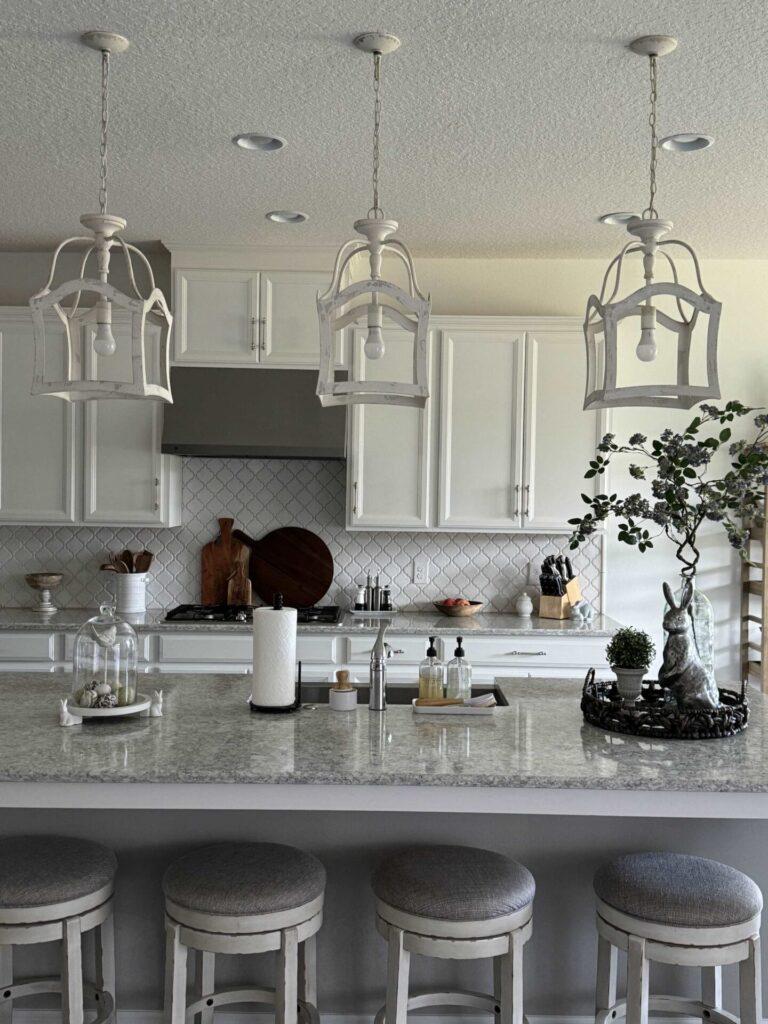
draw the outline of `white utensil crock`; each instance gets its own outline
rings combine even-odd
[[[142,613],[146,611],[146,587],[147,573],[120,573],[115,575],[115,589],[116,611],[123,614]]]

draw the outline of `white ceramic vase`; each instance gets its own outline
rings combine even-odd
[[[142,613],[146,611],[146,587],[147,573],[120,573],[114,574],[115,582],[115,592],[116,610],[118,614],[129,614]]]
[[[645,669],[631,669],[612,666],[614,672],[617,680],[617,687],[620,695],[624,703],[630,705],[634,703],[640,697],[642,689],[642,684],[646,671]]]

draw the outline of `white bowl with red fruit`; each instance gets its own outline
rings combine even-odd
[[[484,602],[476,601],[471,601],[465,598],[460,597],[456,598],[448,598],[438,602],[434,602],[435,607],[442,613],[448,616],[455,617],[464,617],[471,616],[479,612],[484,606]]]

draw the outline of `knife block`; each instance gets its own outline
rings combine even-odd
[[[579,578],[575,577],[565,585],[566,593],[561,596],[553,596],[541,595],[539,602],[539,618],[545,618],[562,620],[569,618],[572,607],[582,599]]]

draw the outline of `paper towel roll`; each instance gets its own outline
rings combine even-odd
[[[259,707],[287,707],[294,704],[296,696],[296,653],[297,613],[295,608],[255,608],[253,614],[253,674],[252,703]]]

